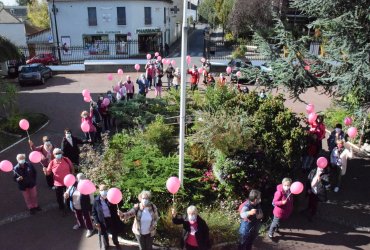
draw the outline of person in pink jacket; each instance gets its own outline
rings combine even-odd
[[[93,109],[91,106],[90,111],[90,113],[87,111],[86,110],[81,113],[81,123],[86,122],[88,123],[90,128],[89,130],[90,131],[85,133],[86,140],[90,141],[88,142],[93,142],[94,136],[94,134],[96,131],[95,125],[94,127],[92,120],[93,116]]]
[[[268,236],[272,239],[274,232],[278,230],[280,224],[280,220],[284,220],[288,218],[291,214],[293,210],[293,196],[291,195],[290,188],[292,181],[290,178],[285,178],[282,180],[282,184],[279,184],[276,191],[274,195],[273,202],[274,207],[273,212],[274,217],[269,230]]]

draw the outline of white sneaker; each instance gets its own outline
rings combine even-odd
[[[334,189],[335,190],[333,191],[337,193],[339,191],[339,187],[335,187]]]
[[[77,230],[80,229],[80,225],[77,224],[73,226],[73,230]]]
[[[87,230],[86,237],[87,238],[91,237],[93,234],[93,230]]]

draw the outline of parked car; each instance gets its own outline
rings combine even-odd
[[[26,61],[27,64],[40,63],[44,65],[55,65],[59,64],[59,60],[51,53],[44,53],[37,55]]]
[[[48,67],[44,66],[43,64],[37,63],[36,64],[32,64],[21,66],[21,69],[19,74],[18,79],[20,86],[25,86],[26,84],[33,83],[38,83],[45,84],[46,80],[47,79],[52,77],[52,70]]]

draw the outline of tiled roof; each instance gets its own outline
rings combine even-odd
[[[3,10],[0,10],[0,24],[10,24],[21,23],[23,22],[19,20],[19,19],[15,17],[6,10],[5,9],[1,9]]]

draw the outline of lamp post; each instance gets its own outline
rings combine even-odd
[[[61,53],[60,54],[59,38],[57,24],[56,14],[57,10],[55,6],[55,0],[53,0],[52,13],[53,11],[54,19],[55,35],[56,35],[57,45],[58,55],[60,63],[62,62]]]
[[[186,11],[188,6],[187,5],[188,1],[183,0],[183,22],[182,31],[181,54],[181,83],[180,88],[181,86],[180,99],[180,121],[179,144],[179,178],[182,186],[183,186],[184,172],[184,154],[185,134],[186,126],[185,128],[186,110],[186,85],[187,74],[186,67],[187,45],[187,32],[188,32]]]

